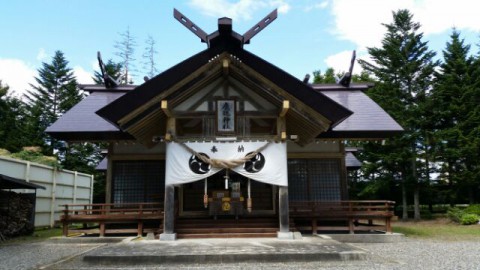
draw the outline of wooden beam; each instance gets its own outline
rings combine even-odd
[[[224,77],[225,75],[226,77],[229,73],[229,60],[225,58],[224,60],[223,58],[222,65]]]
[[[169,141],[173,140],[173,139],[176,134],[176,119],[171,117],[170,116],[167,120],[167,125],[166,130],[165,141]]]
[[[166,100],[161,100],[161,108],[163,111],[167,116],[168,117],[173,117],[173,115],[169,108],[168,107],[168,101]]]
[[[282,109],[279,116],[282,117],[284,117],[287,113],[290,107],[290,105],[289,100],[284,100],[283,102]]]

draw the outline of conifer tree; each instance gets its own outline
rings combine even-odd
[[[32,89],[25,95],[30,112],[30,127],[32,132],[36,133],[35,137],[37,141],[44,149],[44,154],[53,154],[54,150],[58,148],[57,142],[49,137],[44,133],[45,129],[60,117],[64,113],[76,104],[83,98],[83,94],[79,91],[75,77],[72,69],[68,67],[68,62],[61,51],[56,51],[51,63],[43,63],[42,67],[38,71],[39,75],[35,78],[36,84],[31,84]]]
[[[435,86],[432,92],[431,105],[432,112],[431,119],[433,130],[432,138],[434,143],[434,157],[436,162],[441,164],[440,174],[442,179],[446,181],[450,187],[450,203],[454,205],[457,184],[462,183],[466,169],[465,158],[465,147],[468,147],[469,142],[464,140],[467,130],[462,130],[468,111],[464,98],[466,94],[472,86],[472,81],[470,77],[469,70],[472,64],[472,60],[469,56],[470,45],[464,45],[464,40],[460,39],[460,33],[454,29],[450,37],[450,40],[443,51],[443,61],[436,76]]]
[[[359,60],[359,62],[366,71],[372,73],[380,82],[367,93],[404,127],[405,133],[388,140],[385,147],[372,145],[370,151],[377,152],[376,159],[369,162],[387,171],[391,179],[401,178],[403,185],[403,203],[404,209],[403,218],[407,218],[406,205],[406,195],[407,183],[414,187],[414,205],[415,219],[420,219],[419,200],[419,180],[425,180],[429,173],[425,171],[426,163],[419,157],[423,153],[426,140],[422,130],[427,118],[426,103],[432,83],[434,68],[437,64],[433,59],[435,52],[429,50],[427,42],[423,41],[423,33],[419,32],[420,24],[413,21],[413,15],[407,10],[399,10],[393,13],[393,22],[389,24],[383,24],[387,30],[382,41],[382,46],[378,48],[367,48],[373,62]]]
[[[26,112],[24,103],[19,99],[10,95],[9,94],[9,85],[3,85],[1,79],[0,82],[0,148],[4,148],[11,152],[19,152],[23,146],[26,146],[28,136],[25,135]]]

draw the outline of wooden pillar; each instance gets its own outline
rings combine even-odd
[[[280,229],[278,233],[277,232],[277,237],[281,239],[293,239],[293,234],[289,229],[289,212],[288,191],[288,186],[284,187],[285,186],[279,186],[279,227]]]
[[[174,186],[170,185],[166,185],[165,188],[164,214],[164,219],[163,232],[160,236],[160,240],[165,241],[172,241],[176,240],[176,233],[174,233],[175,210],[174,195]]]

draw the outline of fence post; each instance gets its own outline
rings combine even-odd
[[[68,216],[69,212],[68,205],[65,205],[63,221],[63,236],[66,237],[68,236],[68,218],[69,218]]]
[[[55,212],[56,194],[56,179],[57,169],[58,168],[54,167],[52,181],[51,201],[50,210],[50,228],[53,228],[54,226],[54,216]]]
[[[77,198],[77,179],[78,173],[76,170],[74,173],[73,190],[73,204],[76,204]]]

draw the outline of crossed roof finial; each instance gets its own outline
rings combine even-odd
[[[246,32],[242,35],[235,33],[233,34],[241,41],[241,45],[249,44],[251,39],[270,24],[273,21],[277,18],[277,9],[275,9]],[[200,41],[206,43],[210,46],[210,42],[214,37],[218,36],[218,31],[215,32],[209,35],[189,19],[181,13],[176,9],[174,9],[174,18],[176,19],[183,25],[198,37],[202,40]],[[219,18],[219,31],[222,31],[222,27],[227,29],[231,32],[231,19],[225,18]]]

